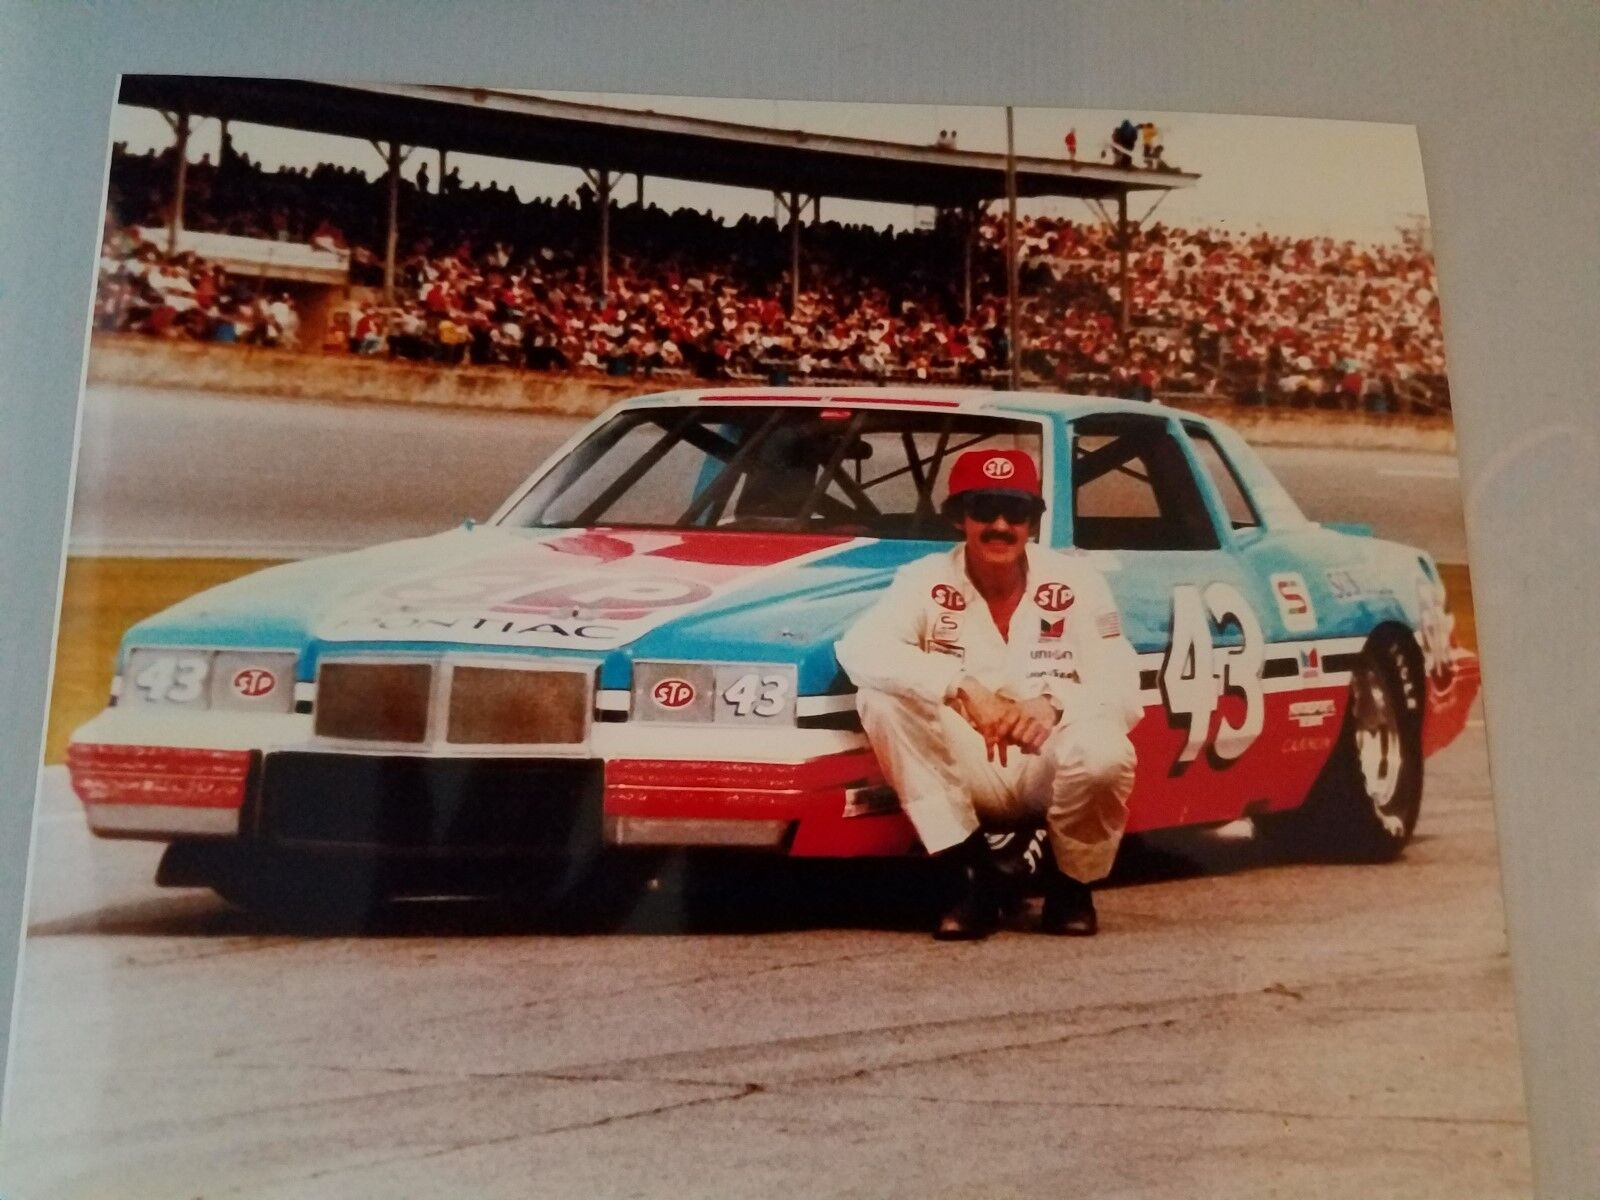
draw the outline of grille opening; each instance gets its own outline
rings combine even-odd
[[[591,701],[588,677],[571,670],[551,671],[460,665],[453,667],[446,739],[453,744],[525,745],[530,744],[579,744],[585,740]]]
[[[370,663],[324,662],[319,671],[314,726],[317,736],[354,740],[395,743],[421,743],[427,737],[429,706],[433,680],[433,665],[426,663]]]

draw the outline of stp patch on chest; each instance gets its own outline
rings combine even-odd
[[[1062,612],[1072,605],[1074,598],[1072,590],[1068,585],[1058,582],[1045,582],[1037,586],[1033,597],[1035,605],[1045,612]]]

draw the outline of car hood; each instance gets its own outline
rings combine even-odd
[[[605,656],[805,662],[815,652],[825,650],[814,670],[830,674],[832,643],[899,564],[937,548],[928,542],[885,542],[836,536],[710,531],[588,530],[523,530],[479,526],[265,570],[197,595],[134,627],[126,644],[203,644],[293,648],[302,653],[301,677],[313,676],[317,658],[332,649],[410,650],[445,647]]]

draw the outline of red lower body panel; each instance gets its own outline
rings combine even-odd
[[[605,810],[607,817],[645,817],[662,819],[751,821],[784,820],[796,824],[787,852],[798,857],[837,857],[903,855],[920,844],[907,818],[897,809],[846,817],[847,790],[882,785],[882,776],[872,752],[863,749],[791,764],[640,759],[614,760],[606,765]]]
[[[253,752],[242,750],[221,750],[87,743],[72,743],[67,750],[67,763],[73,789],[86,805],[135,805],[177,808],[237,809],[242,805]]]
[[[1216,733],[1222,721],[1239,725],[1244,717],[1244,699],[1233,694],[1221,699],[1204,749],[1189,763],[1178,762],[1188,736],[1186,728],[1169,723],[1164,707],[1152,705],[1130,736],[1137,751],[1136,781],[1130,801],[1128,832],[1232,821],[1251,811],[1277,811],[1301,804],[1324,766],[1341,728],[1348,700],[1348,685],[1342,684],[1265,694],[1262,731],[1238,758],[1226,762],[1215,757]]]
[[[882,784],[882,774],[871,751],[864,749],[792,764],[634,759],[610,761],[606,766],[605,815],[670,820],[788,821],[796,827],[787,852],[797,856],[897,855],[913,850],[920,844],[908,819],[899,810],[846,817],[847,790]],[[1286,809],[1302,802],[1321,770],[1341,728],[1348,697],[1345,683],[1266,694],[1262,733],[1235,761],[1222,762],[1210,753],[1220,721],[1242,722],[1244,700],[1231,695],[1218,704],[1206,750],[1190,763],[1177,763],[1188,731],[1168,723],[1163,707],[1152,706],[1130,736],[1139,758],[1128,826],[1130,832],[1235,820],[1249,811]]]

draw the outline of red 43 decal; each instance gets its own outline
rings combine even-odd
[[[1242,696],[1246,707],[1242,719],[1236,724],[1221,720],[1211,748],[1215,757],[1226,764],[1240,757],[1263,731],[1264,705],[1261,677],[1265,647],[1260,621],[1240,592],[1229,583],[1215,582],[1202,589],[1195,585],[1180,585],[1174,589],[1171,639],[1160,674],[1160,691],[1168,714],[1188,720],[1188,736],[1177,762],[1193,762],[1209,740],[1212,718],[1223,696],[1231,692]],[[1231,624],[1238,628],[1243,638],[1240,645],[1216,648],[1212,627],[1213,621],[1219,632]]]

